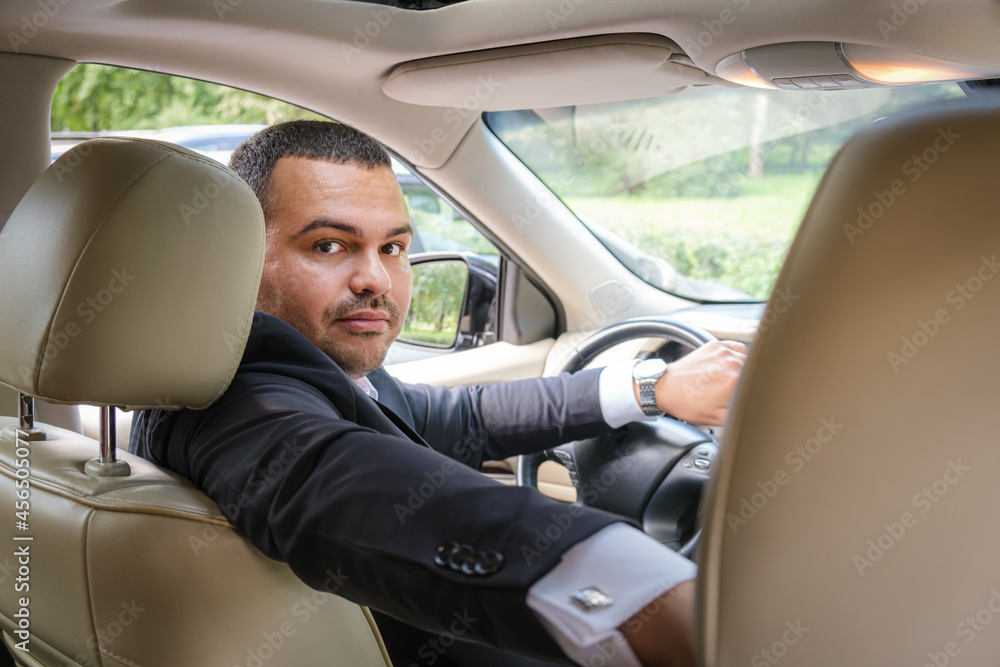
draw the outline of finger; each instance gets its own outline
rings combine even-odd
[[[724,344],[723,345],[734,352],[741,354],[745,356],[747,353],[747,349],[745,344],[741,342],[729,340],[720,341]]]

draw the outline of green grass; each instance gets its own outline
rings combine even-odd
[[[437,332],[433,331],[406,327],[400,333],[399,338],[406,340],[417,342],[427,343],[435,345],[450,346],[454,343],[456,335],[454,330]]]
[[[793,175],[779,174],[744,180],[739,196],[724,198],[681,197],[657,199],[638,197],[570,197],[565,201],[579,214],[597,222],[651,255],[662,257],[686,275],[734,287],[758,298],[766,297],[818,182],[819,174],[806,173]]]

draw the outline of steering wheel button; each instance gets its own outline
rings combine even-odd
[[[711,466],[711,460],[704,458],[696,458],[694,461],[695,468],[696,467],[703,470],[708,470]]]
[[[693,467],[691,461],[684,461],[682,466],[689,469]]]

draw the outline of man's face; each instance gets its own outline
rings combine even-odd
[[[266,226],[266,255],[257,308],[273,314],[299,330],[353,378],[362,377],[379,366],[400,330],[410,301],[412,279],[407,251],[413,235],[404,198],[391,169],[385,167],[369,170],[355,164],[335,164],[326,161],[287,156],[278,160],[271,174],[272,210]]]

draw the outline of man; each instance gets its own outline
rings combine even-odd
[[[267,128],[244,143],[232,156],[231,165],[256,193],[266,216],[266,256],[253,326],[240,368],[226,394],[206,412],[148,411],[137,417],[131,449],[191,478],[217,502],[237,528],[268,556],[287,562],[303,581],[318,588],[332,566],[347,576],[338,594],[429,632],[444,632],[460,618],[463,638],[550,660],[592,661],[593,656],[613,654],[612,664],[692,664],[692,564],[613,516],[591,508],[560,524],[560,535],[534,559],[523,558],[521,546],[533,544],[565,506],[528,489],[503,487],[476,472],[480,464],[598,434],[643,415],[629,366],[483,387],[447,389],[398,383],[380,365],[400,329],[410,300],[411,277],[407,251],[413,234],[406,205],[383,147],[366,135],[341,124],[301,121]],[[741,344],[719,343],[706,346],[676,362],[655,381],[655,401],[659,408],[687,421],[721,424],[746,353]]]

